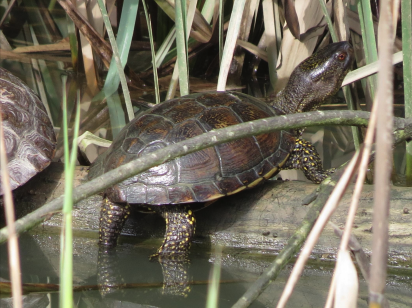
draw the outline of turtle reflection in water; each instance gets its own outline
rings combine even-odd
[[[320,183],[330,172],[323,170],[322,163],[314,147],[299,137],[294,130],[273,132],[230,142],[189,154],[157,166],[106,189],[104,202],[101,209],[99,245],[107,248],[114,247],[132,206],[160,214],[166,220],[166,231],[164,241],[156,254],[164,265],[176,256],[185,256],[189,249],[191,240],[195,231],[195,219],[193,213],[193,203],[203,203],[253,187],[276,174],[282,169],[301,169],[307,178],[316,183]],[[346,74],[350,69],[354,58],[352,46],[347,42],[338,42],[330,45],[314,54],[299,64],[293,72],[284,90],[279,93],[270,105],[250,96],[235,92],[214,92],[193,94],[164,102],[135,118],[121,131],[107,151],[94,162],[90,169],[89,178],[92,179],[123,164],[164,147],[209,131],[248,121],[287,114],[316,110],[323,101],[338,91]]]

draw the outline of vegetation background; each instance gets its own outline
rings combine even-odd
[[[21,78],[39,94],[58,133],[58,149],[56,159],[65,160],[69,172],[76,162],[76,136],[89,131],[111,140],[135,114],[165,100],[195,92],[229,89],[246,92],[253,96],[268,100],[283,88],[295,66],[315,51],[334,41],[349,40],[355,48],[356,63],[346,85],[336,98],[324,105],[324,109],[343,109],[372,111],[374,106],[378,125],[369,125],[370,130],[376,133],[377,159],[366,179],[376,184],[377,212],[384,217],[390,202],[384,188],[391,183],[412,186],[412,143],[401,142],[392,152],[392,142],[383,136],[392,131],[393,116],[410,118],[412,113],[412,45],[411,0],[329,0],[263,0],[205,1],[165,0],[148,1],[124,0],[89,0],[31,0],[13,1],[2,0],[0,6],[0,65]],[[327,167],[339,165],[348,160],[368,139],[366,131],[355,126],[345,128],[334,126],[326,129],[312,128],[305,130],[311,140],[318,142]],[[68,228],[64,233],[66,257],[62,257],[62,286],[66,296],[62,296],[62,305],[71,305],[70,228],[71,200],[64,209]],[[367,77],[361,68],[378,61],[378,53],[387,65],[380,63],[381,74]],[[372,280],[371,294],[381,294],[385,275],[379,270],[380,277]],[[385,256],[386,245],[378,246],[376,255]],[[86,148],[94,137],[84,137],[82,147]],[[18,304],[18,289],[14,289],[13,296]],[[398,52],[395,63],[392,67],[392,54]],[[372,262],[372,266],[386,269],[384,265]],[[383,223],[382,234],[387,234],[387,224]],[[73,144],[70,158],[68,140]],[[80,164],[87,164],[87,160],[80,159]],[[376,227],[377,238],[381,234]]]

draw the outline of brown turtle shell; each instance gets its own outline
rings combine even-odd
[[[0,111],[2,118],[2,124],[7,155],[11,189],[14,189],[25,183],[36,174],[48,166],[55,153],[56,143],[56,139],[53,128],[43,104],[37,96],[23,81],[4,69],[0,67]],[[0,182],[0,195],[3,194],[2,188]]]
[[[106,196],[113,202],[126,202],[130,204],[144,204],[159,205],[209,201],[227,195],[233,194],[256,185],[263,180],[272,177],[285,162],[294,145],[295,138],[291,132],[279,131],[233,141],[186,155],[152,168],[106,190]],[[250,96],[234,92],[211,92],[190,95],[167,101],[138,116],[123,128],[110,147],[90,168],[89,177],[91,179],[150,152],[209,131],[248,121],[279,115],[281,112]]]

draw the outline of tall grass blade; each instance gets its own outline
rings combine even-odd
[[[226,38],[220,69],[218,80],[217,91],[225,91],[226,87],[226,83],[230,67],[239,32],[246,0],[235,0],[234,2]]]
[[[377,49],[373,22],[371,8],[369,0],[358,0],[358,10],[361,28],[363,44],[364,51],[366,64],[369,64],[378,60]],[[373,76],[367,79],[367,86],[371,95],[373,100],[375,95],[377,80],[376,76]]]
[[[178,63],[176,63],[173,72],[169,85],[166,95],[165,100],[169,100],[174,98],[175,96],[177,86],[179,82],[179,70]]]
[[[213,17],[216,4],[216,0],[206,0],[203,5],[201,12],[201,13],[207,22],[210,23]],[[224,1],[221,1],[219,0],[219,7],[224,4]]]
[[[57,1],[58,0],[51,0],[48,7],[48,10],[51,11],[53,10]]]
[[[277,81],[276,65],[277,63],[277,53],[278,55],[277,45],[275,25],[274,8],[272,0],[263,0],[262,6],[263,10],[265,29],[265,33],[267,41],[267,53],[269,69],[270,81],[273,89]]]
[[[276,39],[277,40],[276,44],[278,47],[279,50],[280,48],[280,47],[282,39],[282,30],[280,22],[279,1],[280,2],[282,1],[280,0],[275,0],[273,4],[274,6],[274,15],[275,21]]]
[[[248,42],[238,39],[237,41],[237,45],[242,47],[246,50],[265,61],[268,62],[269,53],[263,49],[259,48],[259,46],[254,45]]]
[[[326,3],[324,0],[319,0],[320,4],[320,6],[325,17],[328,27],[330,33],[332,38],[333,42],[337,42],[339,41],[338,37],[334,28],[330,17],[327,10]]]
[[[211,26],[210,26],[208,21],[206,21],[204,17],[196,10],[193,20],[193,25],[190,29],[190,36],[198,42],[203,43],[207,43],[210,39],[212,34],[211,30]],[[154,0],[158,5],[170,18],[176,22],[176,10],[177,2],[170,0]],[[184,3],[189,3],[188,7],[186,4],[185,8],[181,7],[178,9],[186,10],[186,8],[192,6],[193,1],[189,1],[185,0]],[[188,19],[189,13],[183,16]],[[183,3],[180,0],[179,3]],[[197,2],[195,1],[195,7]]]
[[[376,61],[361,67],[353,71],[349,72],[343,81],[342,86],[345,86],[351,83],[366,77],[377,73],[379,67],[379,63],[380,62]],[[393,55],[392,64],[394,65],[400,63],[404,61],[403,52],[401,51],[394,54]]]
[[[221,67],[222,60],[223,56],[224,40],[224,6],[223,4],[224,0],[219,0],[219,21],[218,19],[219,27],[219,47],[218,45],[219,51],[219,67]]]
[[[34,0],[23,0],[22,2],[26,8],[30,8],[29,14],[27,14],[28,20],[28,24],[34,28],[35,32],[38,37],[40,44],[50,44],[54,42],[52,35],[47,27],[46,22],[43,18],[40,5]]]
[[[166,96],[166,100],[174,98],[178,82],[180,83],[180,94],[181,96],[189,94],[189,85],[188,62],[188,48],[189,44],[195,43],[193,39],[189,38],[190,32],[186,29],[191,29],[196,12],[196,8],[197,0],[194,0],[190,2],[187,14],[185,13],[186,18],[178,22],[185,22],[185,26],[184,31],[179,33],[185,35],[184,46],[182,42],[178,42],[183,39],[177,36],[178,30],[178,26],[176,22],[176,26],[177,62],[175,65],[171,80],[169,86]],[[179,61],[183,62],[185,66],[183,68],[179,65]],[[176,17],[179,14],[180,10],[176,9]],[[168,55],[169,56],[174,53],[174,50],[171,50]],[[185,9],[186,5],[185,4],[181,4]],[[184,82],[183,89],[181,82]],[[177,17],[175,21],[178,21]],[[182,88],[185,92],[182,92]],[[183,52],[183,48],[185,49]]]
[[[38,94],[46,109],[48,115],[51,121],[52,125],[54,125],[53,117],[52,116],[48,102],[44,84],[40,72],[40,68],[37,61],[41,60],[31,59],[32,66],[32,70],[29,70],[31,71],[26,73],[29,74],[34,77],[33,78],[34,83],[32,84],[34,88],[38,88]],[[32,73],[35,72],[34,74]]]
[[[77,72],[78,66],[78,46],[77,42],[76,29],[74,24],[70,17],[66,14],[67,27],[70,45],[70,49],[72,62],[74,72]]]
[[[221,268],[222,246],[218,245],[215,250],[215,261],[212,269],[210,274],[209,281],[207,297],[206,308],[217,308],[218,306],[219,292],[220,284]]]
[[[118,34],[116,42],[107,11],[103,2],[103,0],[98,0],[98,2],[113,51],[113,56],[103,90],[92,100],[95,101],[108,97],[108,104],[112,126],[113,136],[116,136],[120,130],[125,124],[124,114],[121,106],[116,99],[109,99],[109,98],[117,89],[120,81],[124,95],[125,103],[129,121],[134,118],[134,115],[129,92],[125,76],[123,69],[126,64],[131,43],[134,27],[136,20],[138,5],[139,1],[125,0],[123,4],[122,17],[120,21]]]
[[[355,103],[352,97],[350,89],[348,86],[344,86],[346,87],[342,87],[342,90],[349,110],[356,110],[355,105]],[[361,136],[358,127],[354,126],[351,127],[352,132],[354,145],[356,150],[359,150],[361,142]]]
[[[143,6],[146,18],[150,42],[153,70],[154,80],[155,92],[156,104],[160,103],[159,85],[158,80],[157,67],[156,60],[156,56],[154,48],[153,32],[152,31],[150,14],[148,13],[146,5],[145,0],[143,0]]]
[[[42,86],[44,86],[46,96],[42,96],[42,103],[46,105],[46,110],[50,110],[50,115],[53,122],[55,122],[58,117],[58,109],[53,106],[60,105],[56,102],[61,102],[58,93],[57,95],[56,86],[60,85],[56,84],[45,61],[39,59],[37,61],[39,69],[39,73],[41,73],[42,81]],[[39,42],[32,26],[29,26],[28,34],[33,42],[34,45],[39,45]]]
[[[156,53],[156,64],[158,69],[168,59],[170,59],[177,55],[176,54],[176,49],[170,49],[173,43],[176,38],[176,27],[174,26],[170,28],[169,33],[160,46]],[[213,7],[211,8],[209,7],[214,5],[214,0],[207,0],[204,4],[202,11],[202,14],[207,22],[211,21],[213,14]],[[189,38],[188,42],[189,46],[197,42]]]
[[[65,174],[65,195],[62,215],[61,248],[60,271],[60,308],[69,308],[73,307],[73,247],[72,222],[72,214],[73,202],[72,198],[73,190],[73,183],[74,171],[77,155],[77,140],[80,118],[80,93],[78,89],[77,94],[77,104],[75,122],[73,142],[72,148],[70,153],[69,147],[67,105],[66,85],[67,77],[62,75],[63,93],[63,126]]]
[[[0,20],[0,29],[6,19],[9,15],[11,10],[15,4],[16,2],[16,0],[13,0],[9,1],[9,2],[8,6],[4,12],[3,10],[3,15]]]
[[[401,6],[402,28],[402,43],[404,58],[403,68],[404,84],[404,94],[405,114],[405,118],[412,118],[412,15],[412,6],[410,0],[402,0]],[[407,186],[412,186],[412,142],[408,142],[406,146],[406,182]]]
[[[186,27],[186,0],[175,0],[176,32],[177,58],[177,62],[179,73],[179,80],[180,92],[181,96],[188,95],[189,93],[188,67],[187,46],[186,34],[188,29]]]
[[[99,89],[98,88],[98,82],[96,77],[97,75],[97,69],[95,64],[93,52],[92,47],[89,42],[81,32],[79,34],[84,68],[87,84],[87,89],[86,94],[82,100],[89,99],[98,93]],[[78,0],[77,5],[79,13],[86,19],[88,20],[87,14],[86,1],[84,0]]]
[[[161,66],[169,52],[170,49],[174,42],[176,38],[176,30],[175,26],[173,26],[170,31],[166,38],[163,41],[156,53],[156,67],[158,68]]]

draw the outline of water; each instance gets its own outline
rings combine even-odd
[[[99,253],[95,234],[90,233],[76,234],[73,253],[74,269],[73,277],[75,288],[74,303],[79,307],[205,307],[209,274],[216,259],[211,247],[201,239],[196,239],[192,248],[187,272],[189,291],[182,295],[171,294],[177,289],[164,287],[164,278],[160,264],[156,261],[150,261],[148,256],[155,252],[159,244],[158,240],[146,240],[135,237],[123,237],[112,260],[112,273],[110,277],[113,287],[110,292],[104,292],[102,286],[98,284],[101,267],[97,263]],[[230,307],[240,298],[255,279],[259,276],[275,257],[271,251],[230,248],[224,248],[222,255],[222,272],[218,307]],[[42,283],[54,285],[59,283],[59,234],[48,229],[37,228],[36,234],[24,234],[20,238],[22,277],[24,283],[38,284]],[[319,260],[312,260],[303,275],[291,299],[288,307],[323,307],[328,291],[332,269],[334,262],[322,260],[320,256]],[[409,307],[412,303],[412,270],[407,268],[392,268],[389,273],[387,292],[392,307]],[[250,307],[274,307],[282,291],[291,269],[291,264],[283,270],[277,280],[276,279]],[[52,292],[35,292],[25,295],[26,307],[58,307],[59,297],[57,290]],[[0,250],[0,277],[7,280],[9,275],[8,269],[6,245],[1,245]],[[358,307],[366,307],[367,289],[365,282],[361,279]],[[6,308],[10,298],[3,294],[0,306]]]

